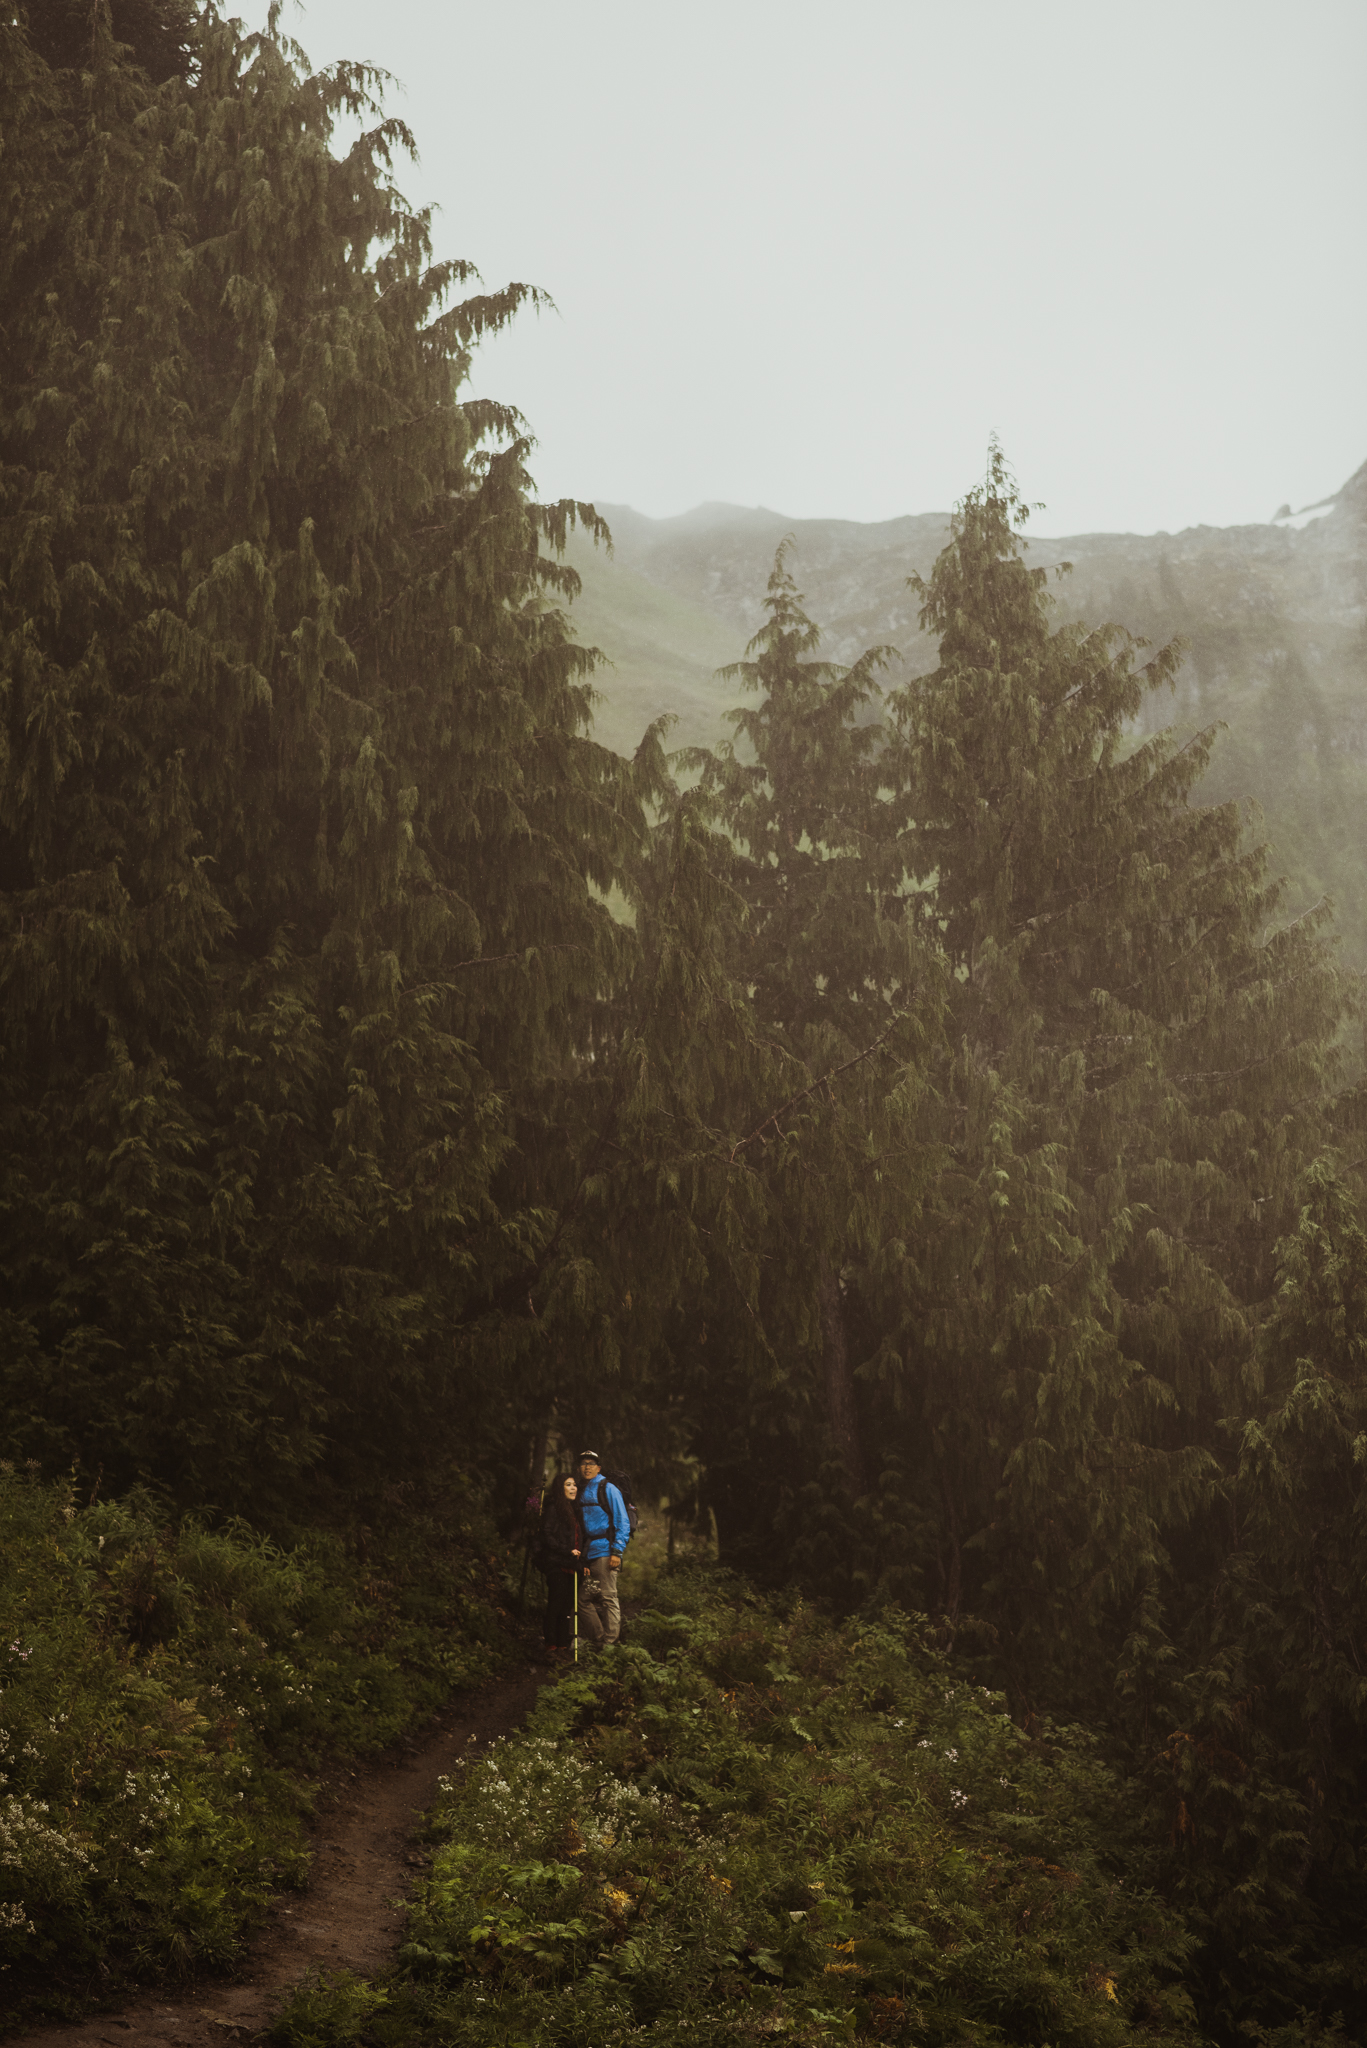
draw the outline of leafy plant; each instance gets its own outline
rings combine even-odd
[[[383,1748],[458,1686],[473,1684],[496,1668],[505,1637],[496,1606],[496,1561],[479,1548],[480,1532],[451,1516],[443,1529],[416,1512],[364,1567],[320,1531],[287,1548],[240,1525],[223,1530],[171,1520],[149,1495],[78,1506],[72,1491],[0,1465],[0,1828],[0,1952],[11,1997],[32,2009],[75,2008],[78,1983],[99,1963],[109,1981],[230,1963],[275,1889],[305,1884],[310,1860],[303,1824],[314,1795],[313,1775],[331,1758]],[[423,1593],[424,1619],[405,1613],[411,1592]]]
[[[774,2039],[1085,2044],[1199,2040],[1180,1977],[1193,1943],[1150,1889],[1128,1797],[1080,1730],[1014,1726],[1000,1701],[927,1645],[923,1625],[896,1615],[836,1628],[807,1606],[764,1601],[724,1574],[697,1571],[667,1579],[668,1603],[638,1620],[634,1641],[543,1693],[527,1733],[499,1744],[449,1783],[429,1825],[436,1849],[375,2039],[545,2040],[758,2041]]]

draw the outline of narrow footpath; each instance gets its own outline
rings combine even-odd
[[[205,1978],[181,1988],[162,1988],[113,2014],[99,2014],[78,2023],[57,2023],[8,2040],[4,2048],[137,2048],[140,2043],[169,2044],[169,2048],[222,2048],[233,2039],[246,2042],[265,2033],[293,1987],[320,1969],[374,1975],[390,1963],[403,1933],[406,1891],[429,1861],[412,1842],[420,1815],[435,1802],[438,1778],[452,1773],[464,1757],[520,1727],[551,1669],[522,1663],[511,1675],[480,1692],[453,1700],[445,1714],[416,1737],[378,1761],[362,1764],[339,1780],[315,1830],[312,1881],[306,1893],[281,1893],[233,1978]]]

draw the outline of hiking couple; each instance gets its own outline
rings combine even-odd
[[[573,1654],[577,1609],[578,1631],[597,1649],[617,1642],[620,1634],[620,1608],[616,1576],[632,1531],[622,1492],[603,1475],[598,1452],[586,1449],[578,1458],[578,1478],[571,1474],[557,1476],[548,1489],[542,1511],[541,1564],[548,1584],[544,1631],[548,1661],[560,1661]]]

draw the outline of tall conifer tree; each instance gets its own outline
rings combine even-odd
[[[1168,1883],[1205,1947],[1202,1970],[1209,2021],[1233,2035],[1255,2016],[1293,2023],[1298,2012],[1344,2015],[1351,2037],[1364,2023],[1361,1891],[1367,1775],[1367,1603],[1367,1245],[1357,1197],[1342,1161],[1326,1154],[1302,1176],[1296,1225],[1278,1247],[1276,1287],[1255,1341],[1256,1382],[1242,1415],[1230,1417],[1231,1468],[1220,1483],[1210,1523],[1220,1539],[1184,1561],[1184,1581],[1171,1590],[1168,1630],[1138,1627],[1124,1657],[1123,1710],[1135,1762],[1151,1776],[1154,1834],[1170,1844]]]
[[[895,710],[911,816],[902,851],[951,964],[951,1045],[939,1132],[959,1162],[933,1225],[905,1246],[906,1310],[882,1364],[889,1386],[914,1391],[939,1503],[941,1588],[952,1609],[974,1559],[971,1602],[1012,1618],[1023,1685],[1065,1659],[1071,1633],[1082,1665],[1097,1670],[1089,1630],[1163,1572],[1171,1536],[1196,1504],[1250,1356],[1249,1309],[1271,1289],[1270,1249],[1315,1132],[1343,1000],[1315,917],[1278,931],[1264,850],[1248,846],[1237,805],[1201,808],[1196,787],[1215,736],[1128,738],[1142,700],[1173,677],[1178,649],[1148,656],[1118,629],[1050,628],[1044,577],[1021,557],[1022,504],[995,449],[988,477],[956,514],[951,541],[923,589],[922,624],[939,635],[938,668],[900,693]]]
[[[0,677],[5,752],[0,817],[5,1408],[11,1448],[159,1474],[188,1495],[228,1502],[275,1497],[310,1465],[355,1485],[459,1431],[472,1445],[518,1393],[485,1367],[544,1341],[531,1294],[554,1232],[553,1193],[516,1165],[620,960],[624,939],[600,905],[636,826],[621,764],[584,738],[591,657],[571,642],[558,603],[573,581],[546,554],[580,510],[534,504],[516,415],[460,396],[474,343],[512,316],[526,289],[462,298],[470,267],[432,261],[427,220],[405,207],[388,168],[406,133],[384,119],[336,157],[333,121],[372,110],[373,75],[352,66],[307,76],[277,45],[205,16],[192,28],[193,73],[153,83],[97,6],[82,68],[55,72],[10,18],[1,22],[6,237],[0,281]]]
[[[848,1595],[851,1546],[834,1534],[879,1468],[880,1447],[866,1440],[858,1376],[868,1332],[853,1319],[858,1268],[879,1255],[892,1214],[906,1222],[926,1177],[926,1153],[907,1144],[909,1105],[920,1085],[920,1049],[938,1006],[939,948],[905,909],[897,792],[889,783],[877,676],[890,650],[871,648],[850,668],[819,658],[820,631],[803,610],[785,543],[778,551],[765,602],[768,616],[740,664],[722,673],[756,697],[732,713],[737,738],[718,752],[686,756],[723,838],[716,854],[742,908],[726,956],[768,1058],[733,1102],[732,1172],[753,1181],[759,1206],[762,1286],[744,1318],[765,1335],[758,1350],[740,1323],[725,1334],[731,1357],[752,1360],[723,1401],[708,1402],[704,1442],[711,1492],[734,1543],[759,1555],[774,1541],[797,1569],[814,1570]]]

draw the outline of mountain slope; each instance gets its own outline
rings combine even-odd
[[[1275,864],[1288,874],[1292,915],[1327,892],[1335,900],[1347,961],[1367,967],[1367,467],[1365,463],[1331,500],[1259,525],[1165,533],[1031,537],[1030,558],[1043,566],[1073,565],[1054,587],[1060,618],[1116,621],[1157,644],[1180,634],[1188,646],[1174,701],[1154,707],[1165,724],[1227,726],[1202,791],[1213,801],[1239,795],[1260,805]],[[931,666],[935,651],[917,624],[919,601],[906,578],[927,572],[948,535],[948,514],[933,513],[872,524],[835,520],[794,520],[764,509],[707,504],[674,518],[655,521],[627,507],[603,506],[615,539],[611,558],[580,540],[571,554],[585,581],[573,615],[580,638],[600,646],[617,666],[601,674],[600,737],[628,751],[653,716],[676,713],[675,745],[721,738],[736,689],[716,679],[714,669],[737,658],[762,619],[765,583],[777,546],[791,534],[793,571],[831,659],[851,661],[868,645],[891,644],[900,651],[887,676],[894,683]]]
[[[582,589],[573,606],[572,620],[580,642],[598,647],[612,665],[599,671],[594,681],[600,694],[595,737],[618,752],[631,753],[651,720],[667,713],[677,719],[666,743],[672,746],[713,744],[723,731],[722,714],[731,694],[714,672],[742,656],[746,631],[625,566],[620,548],[613,558],[578,532],[571,537],[566,557],[582,578]]]

